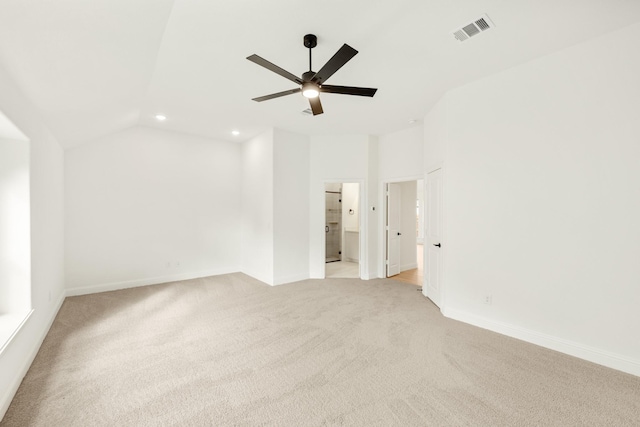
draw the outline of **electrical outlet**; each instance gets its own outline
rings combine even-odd
[[[493,304],[492,303],[492,295],[485,295],[484,300],[484,304],[489,305]]]

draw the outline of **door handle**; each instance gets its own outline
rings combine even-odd
[[[325,226],[325,232],[327,232],[328,234],[329,230],[329,226]]]
[[[441,244],[439,243],[437,244],[433,244],[433,246],[440,247],[441,247]]]
[[[399,232],[396,234],[399,236],[401,236],[401,233]]]

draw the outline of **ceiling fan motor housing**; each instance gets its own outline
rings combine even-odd
[[[317,46],[317,37],[312,34],[308,34],[304,36],[304,46],[307,48],[313,48]]]

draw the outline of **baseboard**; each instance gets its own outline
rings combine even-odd
[[[48,320],[38,338],[34,343],[31,349],[24,359],[24,363],[23,365],[16,374],[15,378],[4,394],[0,398],[0,420],[2,420],[22,382],[38,352],[56,317],[63,303],[66,296],[66,292],[62,292],[51,313]]]
[[[233,273],[241,270],[237,268],[235,269],[221,269],[188,273],[141,279],[126,281],[116,282],[80,287],[71,288],[67,289],[67,296],[76,296],[104,292],[131,288],[165,283],[177,281],[187,280],[205,277]]]
[[[496,321],[462,311],[445,307],[441,313],[446,317],[476,326],[547,348],[598,364],[640,377],[640,360],[634,360],[628,357],[568,340],[501,322]]]
[[[283,277],[274,279],[274,282],[272,286],[275,286],[290,283],[309,279],[309,275],[305,273],[301,274],[300,274]]]
[[[418,266],[417,262],[413,262],[415,263],[405,264],[400,266],[400,272],[418,268]]]

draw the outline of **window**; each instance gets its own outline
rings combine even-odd
[[[0,111],[0,353],[31,312],[31,297],[30,262],[31,255],[30,238],[29,141]]]

